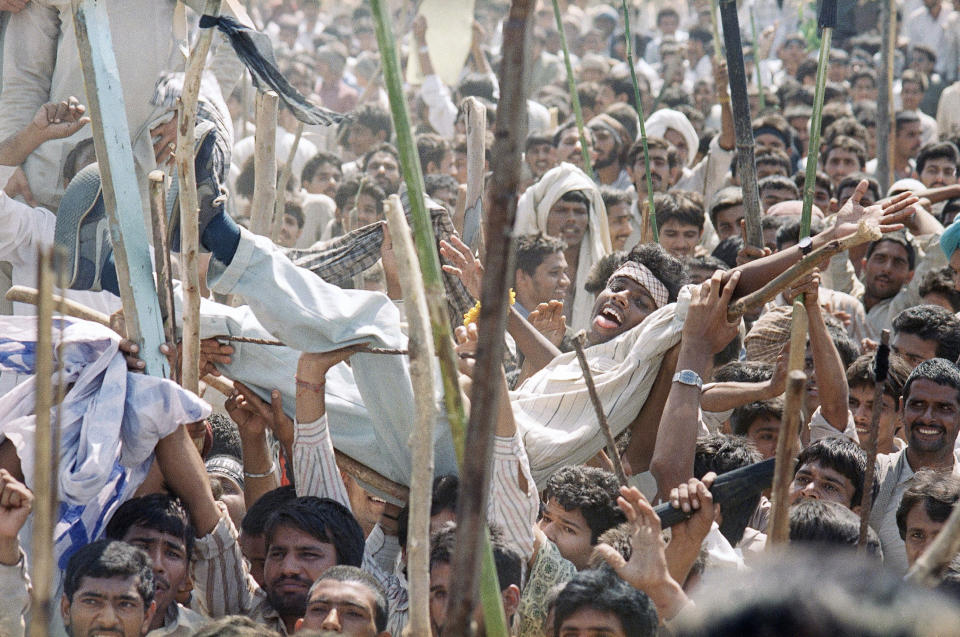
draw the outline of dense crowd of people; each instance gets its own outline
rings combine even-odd
[[[932,574],[937,585],[904,579],[945,526],[960,495],[960,99],[960,6],[946,0],[897,0],[894,15],[892,118],[878,109],[883,72],[881,0],[841,1],[826,72],[819,148],[809,149],[818,64],[815,2],[745,0],[738,5],[764,245],[748,243],[734,112],[713,2],[706,0],[632,2],[629,34],[618,1],[540,1],[529,28],[526,131],[513,237],[514,261],[502,371],[483,383],[499,394],[486,517],[506,625],[516,637],[793,634],[816,635],[960,635],[960,556]],[[55,324],[59,442],[56,503],[35,500],[37,375],[35,306],[7,303],[0,323],[0,635],[23,636],[45,593],[54,599],[50,635],[176,636],[313,634],[388,637],[409,633],[412,600],[407,568],[412,452],[417,406],[407,357],[374,351],[407,349],[407,317],[386,199],[397,194],[409,219],[410,198],[370,3],[311,0],[223,1],[223,15],[201,80],[195,148],[201,258],[200,397],[168,380],[143,375],[138,346],[125,339],[120,293],[126,275],[115,259],[90,115],[126,118],[141,201],[121,203],[151,226],[147,174],[165,170],[178,334],[181,305],[176,103],[184,84],[184,57],[206,3],[190,0],[105,2],[125,113],[90,113],[70,1],[0,0],[0,287],[37,285],[38,254],[52,243],[62,248],[66,298],[112,317],[112,327],[67,316]],[[406,97],[465,395],[470,397],[478,338],[475,309],[484,277],[479,208],[467,200],[468,182],[489,181],[501,78],[520,69],[501,70],[507,0],[475,0],[466,14],[452,3],[390,3]],[[448,599],[455,588],[457,501],[461,489],[456,450],[437,380],[428,583],[431,634],[447,636]],[[792,403],[785,400],[794,312],[807,321],[799,431],[786,502],[774,504],[767,483],[750,486],[721,503],[710,489],[718,476],[776,457]],[[281,205],[264,210],[257,90],[225,24],[265,35],[283,78],[274,147]],[[731,321],[730,306],[821,248],[866,227],[879,237],[824,259],[766,303]],[[32,591],[33,524],[41,507],[54,511],[55,590]],[[468,111],[479,105],[487,118],[481,153],[468,138]],[[773,542],[772,508],[789,505],[789,541]],[[596,396],[591,395],[574,349],[581,330]],[[666,529],[654,506],[665,502],[686,514]],[[331,116],[333,125],[303,124],[311,103]],[[617,447],[607,447],[593,402],[603,411]],[[809,237],[801,220],[805,190],[813,192]],[[889,148],[878,147],[878,128],[889,125]],[[885,379],[876,381],[877,359],[888,360]],[[176,342],[161,349],[177,365]],[[266,218],[267,237],[252,232]]]

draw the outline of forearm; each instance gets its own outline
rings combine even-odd
[[[35,125],[31,122],[26,128],[21,131],[10,136],[2,142],[0,142],[0,165],[11,166],[20,166],[26,159],[44,140],[37,129]]]
[[[700,397],[700,406],[704,411],[715,412],[724,412],[752,402],[773,398],[779,394],[770,382],[719,382],[705,385]]]
[[[250,504],[254,503],[264,494],[280,486],[275,465],[269,447],[266,432],[264,431],[257,434],[244,434],[241,429],[241,447],[243,460],[244,482],[244,493],[245,501]]]
[[[832,341],[819,306],[812,311],[808,310],[808,328],[817,384],[820,389],[819,393],[822,416],[833,426],[842,432],[847,427],[848,389],[845,370],[842,360]]]
[[[436,75],[430,56],[429,49],[425,40],[415,41],[420,68],[423,76]]]
[[[718,98],[721,108],[721,130],[718,142],[721,148],[725,150],[730,150],[734,149],[736,141],[734,123],[730,97],[725,87],[718,87]]]
[[[685,582],[691,569],[699,556],[702,544],[697,544],[684,540],[673,538],[668,544],[665,549],[665,553],[668,569],[674,580],[681,583]]]
[[[799,261],[803,256],[801,250],[797,245],[793,247],[777,252],[769,256],[755,260],[724,273],[723,283],[725,284],[734,271],[739,271],[741,276],[733,296],[739,298],[755,291]],[[812,249],[816,250],[830,242],[833,238],[831,231],[823,231],[812,238]]]
[[[18,540],[16,536],[12,537],[0,537],[0,565],[11,566],[18,564],[20,557],[20,548]]]
[[[524,356],[524,366],[529,365],[533,373],[543,368],[562,352],[520,315],[518,311],[511,307],[508,314],[507,330]]]
[[[212,532],[220,517],[203,462],[185,427],[181,426],[173,433],[159,441],[156,448],[157,460],[168,486],[184,503],[189,513],[198,537],[202,537]]]
[[[700,388],[673,381],[663,412],[658,430],[650,468],[657,482],[660,499],[666,502],[670,489],[693,476],[693,464],[697,434],[699,429]],[[706,371],[712,356],[701,344],[684,342],[681,347],[676,370],[692,370],[702,377]]]

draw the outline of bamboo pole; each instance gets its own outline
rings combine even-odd
[[[274,91],[258,92],[256,99],[256,118],[254,168],[255,176],[254,191],[251,203],[250,230],[256,234],[267,236],[271,229],[271,221],[276,198],[277,173],[276,150],[277,118],[279,98]]]
[[[503,30],[503,56],[499,77],[501,89],[492,152],[493,172],[488,200],[487,223],[487,248],[484,259],[485,269],[482,283],[477,352],[471,395],[471,408],[466,444],[471,453],[464,455],[461,474],[462,484],[472,486],[459,492],[457,510],[456,552],[451,563],[451,578],[457,585],[450,591],[444,635],[469,635],[476,597],[477,574],[482,571],[481,594],[486,633],[507,635],[506,625],[491,547],[485,529],[494,434],[501,396],[502,366],[510,287],[514,270],[513,228],[521,179],[521,153],[527,133],[527,83],[530,71],[527,36],[536,3],[532,0],[513,0]]]
[[[94,310],[74,301],[55,294],[52,299],[62,308],[60,313],[78,318],[95,322],[107,327],[111,327],[109,316],[104,313]],[[27,303],[35,306],[39,305],[39,291],[25,286],[14,285],[7,291],[5,298],[13,302]]]
[[[407,189],[417,251],[423,276],[435,348],[439,354],[445,406],[455,448],[462,467],[465,454],[466,423],[464,406],[458,380],[457,359],[453,344],[436,241],[425,203],[422,172],[412,134],[402,86],[400,65],[389,12],[383,0],[371,0],[371,6],[384,74],[384,82],[387,90],[397,138],[401,169]],[[482,578],[485,584],[482,594],[487,634],[496,637],[507,637],[506,621],[498,621],[497,608],[502,618],[502,604],[497,580],[490,550],[485,552],[483,562],[487,565]],[[503,109],[510,92],[505,82],[501,82],[502,96],[498,110]],[[505,26],[505,37],[515,29],[508,22]],[[511,53],[511,48],[505,47],[505,52]]]
[[[881,67],[878,78],[877,119],[876,123],[877,159],[877,170],[876,174],[881,193],[886,193],[893,181],[893,146],[890,142],[891,138],[891,129],[894,115],[892,94],[893,84],[893,54],[895,50],[894,40],[896,28],[892,0],[881,0],[880,24],[886,25],[881,34]]]
[[[621,0],[621,4],[624,21],[626,44],[625,52],[634,93],[635,108],[639,121],[640,139],[643,150],[645,178],[649,211],[644,217],[644,228],[641,234],[642,241],[646,240],[647,227],[649,228],[653,242],[659,242],[659,235],[656,220],[647,135],[645,125],[645,119],[636,72],[632,48],[633,44],[629,16],[629,12],[626,0]]]
[[[768,546],[787,543],[789,537],[789,486],[792,480],[795,458],[798,452],[797,444],[801,418],[802,399],[806,383],[806,376],[801,370],[791,370],[788,375],[786,397],[783,418],[777,444],[775,470],[772,492],[772,508],[768,536]]]
[[[864,477],[860,516],[860,526],[858,542],[858,549],[865,550],[868,527],[873,504],[873,491],[872,487],[875,477],[875,466],[878,448],[879,423],[883,406],[882,400],[889,367],[890,335],[890,330],[884,329],[881,335],[881,343],[874,356],[873,370],[874,378],[874,390],[870,429],[870,439],[866,449],[867,461]]]
[[[559,0],[552,0],[556,24],[559,32],[567,76],[567,83],[579,136],[581,148],[581,154],[585,173],[593,180],[594,174],[585,132],[585,126],[581,106],[574,76],[559,3]]]
[[[164,335],[167,343],[176,343],[175,307],[172,280],[172,264],[167,239],[167,231],[164,184],[164,173],[158,170],[150,173],[148,177],[149,181],[151,216],[154,251],[155,270],[161,315],[163,319]],[[180,369],[174,364],[170,370],[170,379],[179,383],[181,378]]]
[[[743,198],[747,245],[759,248],[763,248],[760,201],[757,183],[757,171],[755,161],[755,143],[753,135],[750,109],[740,33],[739,19],[735,0],[720,0],[719,5],[725,41],[731,104],[733,115],[737,153],[737,175],[740,181]]]
[[[766,103],[761,71],[760,70],[759,47],[759,43],[755,12],[753,6],[750,9],[750,17],[753,42],[756,77],[756,81],[758,92],[758,103],[759,109],[762,113],[766,108]]]
[[[628,486],[628,480],[619,454],[616,447],[616,443],[597,393],[591,371],[583,349],[586,342],[586,333],[582,329],[573,339],[573,343],[586,386],[599,423],[600,429],[606,441],[607,453],[610,459],[621,486]]]
[[[35,371],[36,392],[35,411],[35,456],[32,488],[37,505],[34,512],[32,543],[32,617],[30,627],[30,637],[46,637],[54,609],[55,566],[54,546],[55,504],[58,499],[56,479],[58,475],[57,456],[53,455],[54,435],[51,413],[53,402],[53,366],[52,321],[54,308],[53,291],[54,286],[53,249],[40,249],[38,255],[38,273],[39,301],[37,315],[37,343]]]
[[[417,413],[413,431],[410,438],[413,472],[411,477],[409,527],[407,547],[410,594],[410,620],[403,634],[411,636],[430,634],[429,592],[430,508],[434,472],[433,427],[435,417],[433,364],[434,352],[423,280],[410,232],[398,195],[391,195],[384,207],[396,260],[409,327],[410,371]]]
[[[199,261],[199,228],[198,221],[199,207],[195,168],[195,128],[197,116],[197,104],[202,74],[214,32],[212,28],[200,30],[196,44],[187,62],[182,93],[178,103],[178,117],[176,163],[179,183],[180,227],[180,250],[183,268],[182,278],[183,294],[181,384],[186,389],[195,393],[199,393],[199,366],[200,350],[199,327],[200,301]],[[219,16],[221,0],[207,0],[204,11],[206,15]]]
[[[286,192],[287,186],[292,174],[292,167],[301,139],[304,128],[304,123],[298,121],[297,128],[287,158],[279,177],[272,223],[272,229],[270,234],[272,241],[276,243],[279,239],[280,233],[282,227],[286,202]]]

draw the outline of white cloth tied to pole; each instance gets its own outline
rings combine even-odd
[[[576,286],[571,317],[571,326],[574,330],[587,329],[592,318],[594,296],[584,289],[590,270],[595,263],[612,251],[606,211],[597,186],[585,173],[573,164],[563,162],[543,175],[539,181],[529,187],[519,198],[515,226],[515,234],[547,233],[547,219],[551,208],[564,194],[574,191],[582,191],[590,202],[588,227],[581,242],[578,263],[569,263],[568,268],[576,268]]]
[[[60,408],[59,503],[55,533],[55,554],[61,570],[75,550],[99,538],[116,508],[131,497],[147,475],[157,442],[183,425],[205,419],[212,410],[203,400],[168,380],[129,372],[115,332],[101,325],[85,321],[54,318],[53,349],[60,354],[56,366],[63,366],[63,383],[72,385]],[[35,436],[35,388],[37,380],[35,375],[0,399],[0,442],[6,438],[15,445],[27,486],[34,484]],[[34,374],[37,328],[36,317],[0,316],[0,369],[26,374]],[[56,424],[59,410],[51,409],[51,419]],[[57,384],[61,373],[54,371],[53,384]]]
[[[567,465],[585,463],[606,445],[574,351],[557,357],[510,394],[515,419],[527,451],[534,480],[540,485],[556,470]],[[657,310],[632,329],[607,342],[586,348],[585,353],[601,403],[614,436],[625,430],[636,417],[647,398],[659,371],[662,359],[668,350],[679,342],[690,301],[690,289],[689,285],[681,290],[677,301]]]

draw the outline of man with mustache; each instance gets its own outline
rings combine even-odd
[[[908,446],[903,450],[877,456],[877,478],[879,492],[869,521],[881,539],[885,566],[905,573],[907,566],[907,558],[904,540],[900,536],[896,515],[901,498],[907,489],[910,478],[921,469],[933,469],[960,475],[960,456],[954,448],[960,426],[960,371],[955,364],[944,359],[936,358],[921,362],[907,379],[900,402],[900,415]]]

